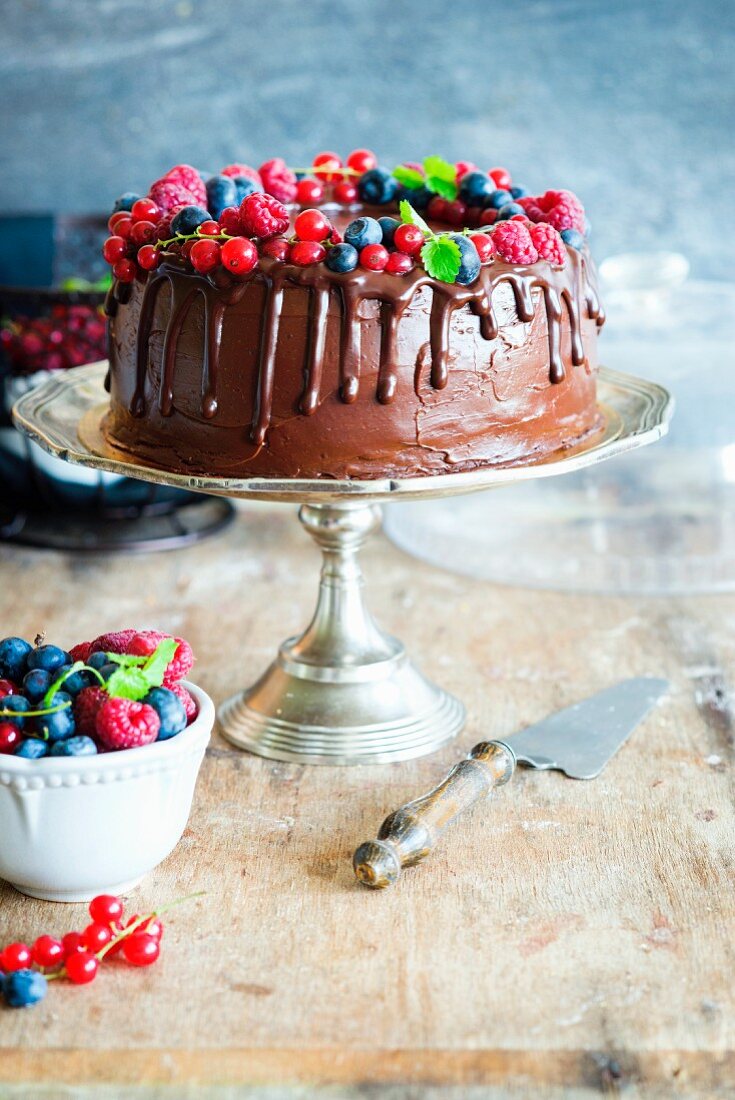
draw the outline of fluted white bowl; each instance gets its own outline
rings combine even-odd
[[[101,893],[125,894],[172,851],[183,834],[189,816],[197,776],[214,723],[215,711],[211,698],[198,687],[184,683],[198,705],[198,716],[184,731],[170,739],[133,749],[87,757],[27,759],[0,754],[0,876],[22,893],[45,900],[69,902],[85,901]]]

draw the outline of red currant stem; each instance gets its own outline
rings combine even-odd
[[[60,688],[67,678],[82,670],[91,672],[97,677],[101,685],[104,686],[105,682],[99,671],[85,664],[82,660],[73,663],[71,667],[56,680],[49,688],[43,699],[43,703],[45,707],[50,707],[54,696]],[[62,709],[72,704],[68,703],[56,708],[57,710]]]
[[[312,165],[307,168],[288,166],[290,171],[297,173],[304,173],[308,175],[314,175],[326,173],[355,176],[358,177],[362,176],[364,172],[339,164],[337,161],[329,161],[316,165]]]
[[[45,716],[56,713],[60,711],[68,709],[71,704],[62,702],[56,706],[42,709],[22,711],[20,712],[4,709],[0,711],[0,718],[9,717],[28,717]]]
[[[173,908],[193,899],[205,896],[206,891],[201,891],[181,897],[158,907],[151,912],[140,917],[124,929],[96,954],[97,960],[102,961],[110,950],[123,940],[131,935],[148,921]]]

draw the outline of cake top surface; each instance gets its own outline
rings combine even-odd
[[[427,156],[422,163],[405,162],[390,170],[379,166],[374,152],[359,148],[344,160],[334,152],[318,153],[308,169],[292,168],[276,157],[255,168],[236,162],[216,173],[201,172],[186,164],[177,165],[153,183],[145,196],[127,192],[116,199],[103,252],[118,283],[130,283],[165,263],[216,280],[248,279],[259,269],[267,272],[280,263],[290,269],[312,268],[332,278],[374,274],[391,297],[406,275],[423,276],[440,283],[469,287],[479,280],[483,266],[565,269],[570,255],[585,250],[589,228],[581,202],[570,190],[550,190],[534,195],[515,183],[505,167],[484,171],[467,160],[452,164],[436,156]]]

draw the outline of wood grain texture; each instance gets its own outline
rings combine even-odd
[[[507,1096],[599,1095],[725,1096],[735,1084],[732,975],[735,910],[733,884],[732,671],[735,666],[735,597],[639,601],[504,589],[438,572],[376,540],[364,553],[371,607],[384,626],[404,637],[417,661],[466,702],[471,719],[459,742],[428,759],[397,765],[344,769],[271,763],[237,752],[216,736],[204,762],[190,824],[178,849],[130,898],[135,910],[202,888],[209,896],[170,915],[161,963],[147,973],[113,963],[89,989],[57,988],[31,1014],[0,1008],[0,1087],[79,1086],[80,1090],[115,1084],[137,1096],[149,1090],[254,1086],[368,1086],[492,1086]],[[307,622],[316,594],[318,554],[287,507],[249,507],[225,536],[184,552],[122,559],[84,558],[2,549],[2,629],[69,643],[115,626],[156,625],[188,636],[199,656],[195,679],[219,701],[260,673],[278,641]],[[441,779],[458,754],[482,739],[499,738],[622,677],[664,674],[674,688],[598,779],[590,784],[526,770],[450,829],[428,868],[408,869],[391,891],[370,892],[355,883],[352,850],[391,810]],[[84,923],[84,907],[33,902],[1,886],[0,940],[66,930]]]

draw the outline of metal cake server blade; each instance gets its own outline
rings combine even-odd
[[[621,682],[558,712],[512,736],[509,742],[517,761],[537,769],[558,770],[575,779],[592,779],[598,776],[606,765],[669,687],[665,679],[639,677]]]
[[[541,770],[559,770],[573,779],[594,779],[668,689],[668,681],[656,678],[633,678],[617,684],[554,714],[514,735],[508,742],[498,740],[478,743],[432,791],[397,810],[384,821],[375,840],[362,843],[354,853],[353,866],[357,880],[372,888],[381,888],[395,882],[404,867],[417,863],[427,856],[448,824],[467,809],[490,794],[494,788],[508,782],[514,773],[516,761]]]

